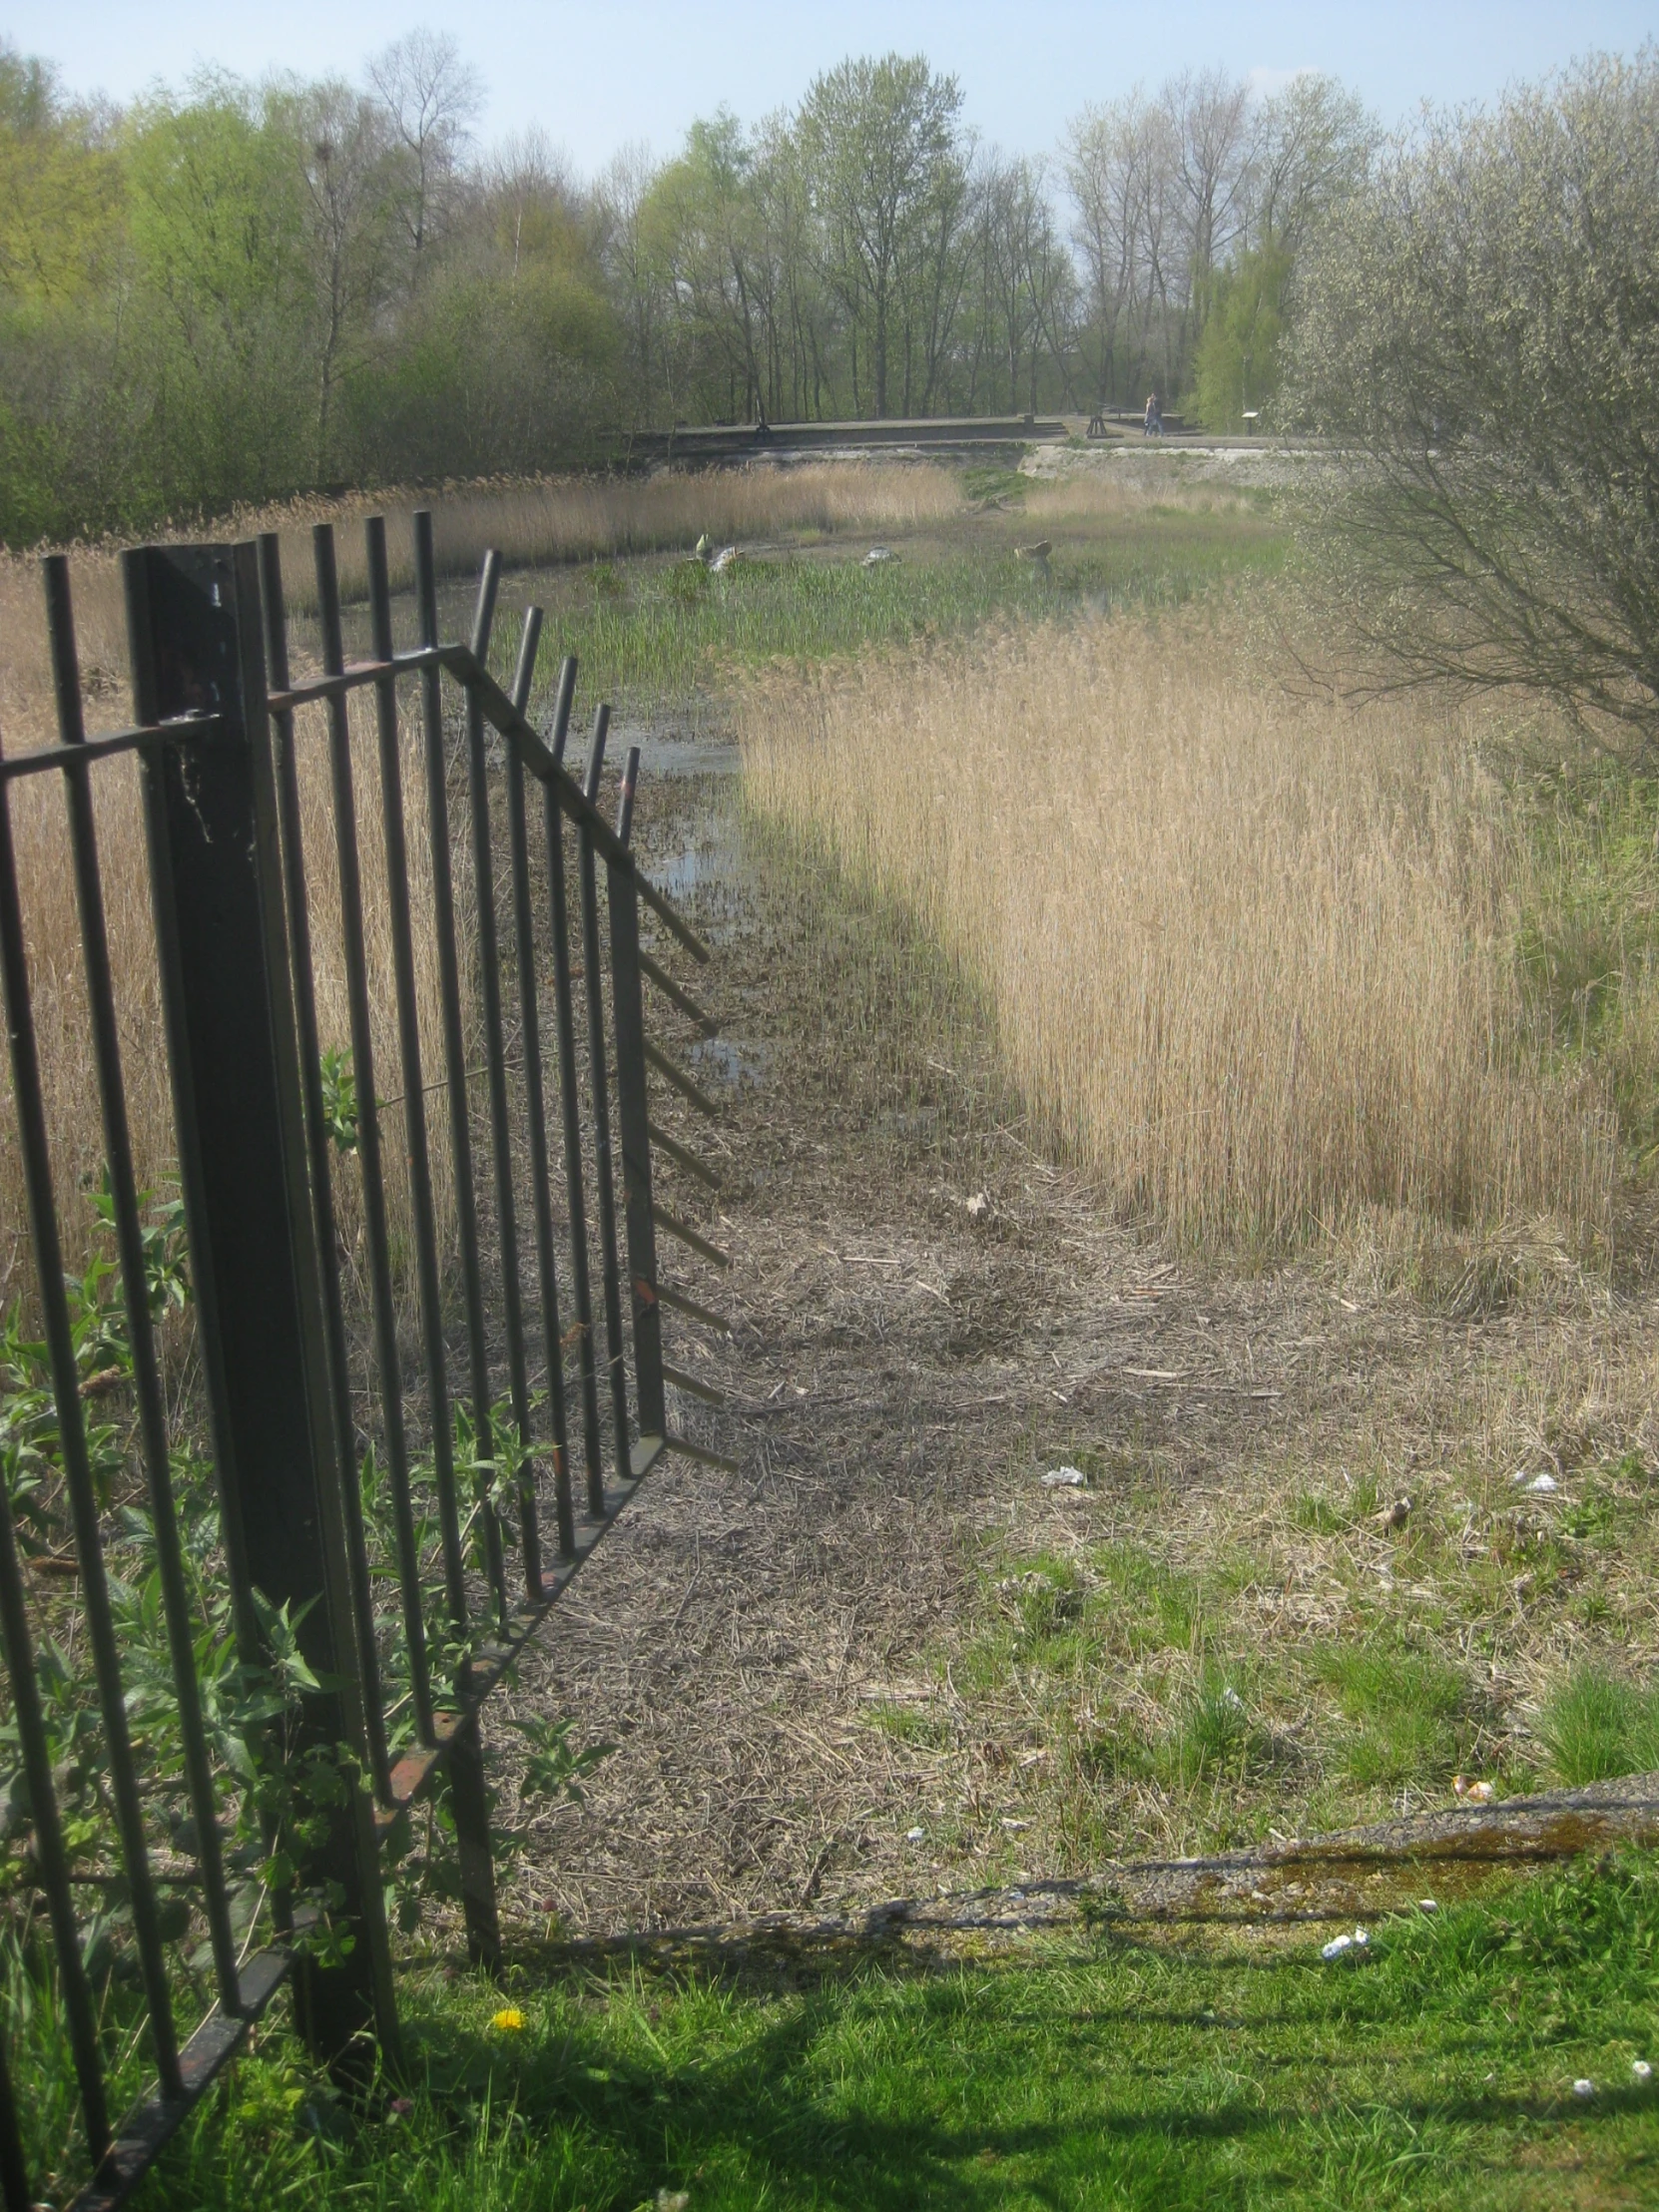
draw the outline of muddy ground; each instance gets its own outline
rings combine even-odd
[[[723,1041],[691,1056],[725,1105],[718,1127],[670,1122],[721,1162],[727,1186],[711,1205],[670,1174],[661,1193],[733,1253],[729,1278],[674,1249],[663,1271],[733,1318],[725,1341],[672,1317],[668,1356],[726,1393],[719,1410],[681,1393],[670,1418],[739,1462],[734,1474],[676,1456],[664,1464],[558,1606],[509,1694],[486,1710],[493,1769],[520,1846],[502,1872],[505,1907],[518,1923],[595,1936],[803,1910],[857,1911],[879,1900],[1085,1872],[1099,1846],[1045,1817],[1046,1733],[1013,1692],[991,1703],[957,1695],[952,1668],[986,1606],[987,1559],[1075,1543],[1150,1466],[1183,1510],[1259,1488],[1261,1467],[1384,1449],[1404,1479],[1435,1454],[1536,1323],[1524,1314],[1435,1313],[1313,1264],[1235,1273],[1180,1264],[1043,1155],[1000,1082],[987,1026],[933,953],[743,820],[731,750],[677,743],[672,729],[654,734],[638,825],[650,868],[710,934],[718,957],[695,984],[723,1018]],[[579,1741],[615,1744],[577,1804],[515,1803],[523,1745],[508,1723],[524,1711],[574,1713]],[[1267,1639],[1317,1628],[1330,1593],[1292,1574],[1257,1593]],[[1617,1324],[1592,1303],[1549,1323],[1593,1360],[1598,1333],[1640,1334],[1652,1317],[1632,1307]],[[1092,1476],[1086,1489],[1045,1486],[1042,1474],[1081,1455]],[[1106,1839],[1116,1851],[1181,1841],[1155,1827]]]

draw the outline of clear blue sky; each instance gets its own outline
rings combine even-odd
[[[1213,4],[1213,0],[703,0],[697,5],[634,0],[4,0],[0,36],[58,63],[70,88],[125,99],[159,79],[178,84],[202,61],[257,77],[274,68],[357,76],[364,56],[419,22],[454,33],[488,86],[485,137],[540,124],[586,174],[629,139],[670,152],[692,120],[725,102],[748,121],[796,100],[814,74],[853,52],[918,51],[962,81],[968,119],[984,137],[1011,151],[1045,152],[1075,109],[1191,64],[1216,63],[1272,81],[1305,66],[1342,76],[1389,123],[1406,117],[1420,101],[1484,101],[1512,79],[1535,77],[1592,48],[1630,52],[1659,30],[1659,0],[1500,5],[1393,0],[1391,5]]]

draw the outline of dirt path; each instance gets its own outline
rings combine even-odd
[[[691,1925],[1083,1871],[1091,1846],[1044,1821],[1032,1802],[1051,1751],[1016,1696],[991,1711],[958,1693],[956,1672],[990,1550],[1075,1547],[1114,1494],[1155,1474],[1173,1496],[1225,1499],[1250,1467],[1350,1447],[1387,1405],[1402,1475],[1436,1448],[1519,1324],[1428,1318],[1411,1302],[1351,1298],[1313,1269],[1240,1277],[1188,1275],[1034,1153],[996,1076],[982,1022],[948,1019],[952,984],[934,957],[755,841],[738,824],[736,777],[652,778],[641,819],[648,859],[718,943],[708,988],[727,1041],[700,1064],[729,1100],[716,1136],[730,1184],[714,1207],[666,1190],[735,1253],[727,1282],[696,1265],[679,1279],[737,1319],[734,1338],[718,1345],[676,1322],[669,1354],[728,1394],[718,1412],[683,1397],[675,1419],[740,1460],[735,1476],[675,1457],[664,1466],[560,1606],[488,1730],[512,1818],[513,1710],[574,1711],[579,1740],[616,1743],[580,1807],[516,1809],[526,1845],[503,1878],[510,1911],[582,1936]],[[1333,1602],[1315,1574],[1262,1589],[1264,1635],[1299,1636]],[[1040,1477],[1086,1443],[1090,1488],[1045,1487]],[[1160,1840],[1146,1832],[1112,1838],[1125,1851]]]

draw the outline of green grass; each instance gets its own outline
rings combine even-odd
[[[1556,1690],[1541,1715],[1539,1734],[1562,1781],[1575,1786],[1659,1769],[1659,1690],[1635,1687],[1590,1664],[1576,1669]]]
[[[789,556],[741,562],[719,577],[692,563],[613,562],[535,582],[536,595],[550,598],[551,632],[558,651],[579,656],[585,697],[603,697],[636,710],[677,705],[717,688],[735,672],[780,659],[816,660],[962,633],[998,619],[1111,610],[1118,607],[1175,607],[1230,576],[1279,564],[1279,535],[1249,517],[1168,511],[1072,542],[1059,538],[1047,577],[1014,558],[1010,545],[938,543],[896,547],[901,558],[866,570],[857,559]],[[504,674],[517,650],[518,624],[504,620],[498,627],[494,658]],[[543,669],[549,694],[556,672],[550,653]]]
[[[1535,870],[1520,918],[1517,949],[1534,1027],[1540,1039],[1569,1064],[1580,1064],[1606,1076],[1634,1165],[1650,1173],[1659,1160],[1659,780],[1614,757],[1579,754],[1561,761],[1557,770],[1520,778],[1519,794]]]
[[[1333,1643],[1316,1649],[1312,1671],[1335,1693],[1348,1726],[1342,1764],[1349,1779],[1363,1789],[1443,1786],[1472,1745],[1470,1686],[1463,1674],[1435,1654],[1401,1649],[1394,1640],[1380,1638],[1366,1644]]]
[[[1318,1931],[1277,1941],[1143,1942],[1112,1932],[1040,1939],[996,1960],[902,1965],[877,1953],[828,1972],[806,1957],[750,1960],[741,1978],[691,1970],[513,1977],[522,2032],[491,2028],[501,1991],[433,1972],[402,1984],[416,2078],[406,2108],[354,2118],[329,2101],[276,2032],[190,2129],[138,2201],[144,2212],[352,2206],[444,2212],[633,2212],[685,2191],[688,2212],[905,2212],[928,2206],[968,2212],[1367,2207],[1514,2208],[1659,2201],[1659,2090],[1633,2081],[1632,2059],[1659,2055],[1659,1863],[1635,1857],[1374,1930],[1370,1952],[1323,1962]],[[1588,2103],[1570,2093],[1577,2076],[1598,2086]]]

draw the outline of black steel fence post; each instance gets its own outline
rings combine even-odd
[[[172,1482],[167,1415],[152,1323],[109,948],[91,776],[85,761],[74,761],[65,774],[94,1058],[98,1074],[108,1189],[117,1238],[134,1388],[191,1805],[197,1828],[197,1852],[221,2003],[229,2013],[241,2008],[240,1975],[227,1887],[217,1802],[194,1656],[196,1625],[190,1600]],[[58,553],[44,562],[48,623],[61,740],[67,748],[85,745],[85,733],[67,557]]]
[[[135,707],[146,724],[209,708],[221,718],[214,739],[147,754],[144,785],[163,995],[180,1137],[187,1224],[200,1297],[211,1309],[220,1425],[232,1448],[220,1474],[236,1541],[231,1560],[273,1607],[287,1607],[307,1663],[329,1686],[305,1698],[297,1748],[364,1752],[365,1740],[353,1641],[343,1515],[333,1456],[325,1329],[313,1235],[282,897],[275,781],[263,662],[256,549],[149,547],[123,556]],[[312,2049],[333,2060],[373,2024],[389,2062],[397,2064],[396,2019],[370,1799],[353,1777],[335,1804],[317,1806],[326,1828],[300,1875],[324,1894],[333,1926],[351,1944],[320,1944],[299,1962],[297,2012]]]

